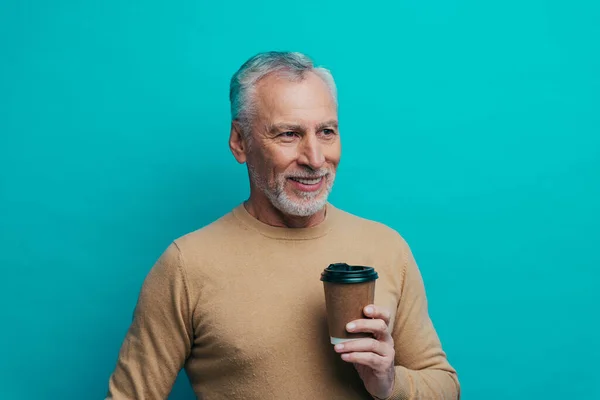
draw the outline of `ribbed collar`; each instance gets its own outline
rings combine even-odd
[[[265,236],[276,239],[293,240],[306,240],[315,239],[324,236],[331,230],[338,215],[338,210],[328,202],[326,206],[326,213],[325,218],[322,222],[315,226],[307,228],[292,228],[271,226],[258,220],[248,212],[242,203],[232,210],[233,215],[245,225]]]

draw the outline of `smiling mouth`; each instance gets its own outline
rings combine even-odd
[[[319,183],[325,177],[323,176],[319,177],[313,178],[306,178],[290,177],[289,179],[300,183],[306,185],[314,185]]]

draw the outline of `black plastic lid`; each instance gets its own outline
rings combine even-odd
[[[362,283],[377,280],[379,276],[373,267],[361,266],[352,266],[345,263],[335,263],[330,265],[321,273],[321,281],[333,283],[341,283],[345,284],[354,283]]]

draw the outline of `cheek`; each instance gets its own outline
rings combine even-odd
[[[327,162],[335,167],[339,164],[341,156],[341,153],[339,145],[329,149],[327,150],[324,155]]]
[[[278,151],[272,154],[272,158],[270,160],[270,164],[275,173],[277,174],[285,172],[291,170],[297,157],[296,150],[293,148],[283,148]]]
[[[276,146],[266,146],[259,154],[254,154],[252,158],[254,162],[255,169],[261,173],[261,175],[269,180],[274,180],[281,174],[287,173],[294,170],[294,162],[297,157],[297,152],[294,147]]]
[[[292,169],[286,167],[288,165],[282,164],[280,160],[263,158],[262,160],[259,160],[259,173],[271,186],[277,182],[283,180],[282,176]]]

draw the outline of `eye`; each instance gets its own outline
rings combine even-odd
[[[279,134],[279,137],[284,140],[289,141],[294,139],[298,136],[297,132],[291,131],[287,131]]]
[[[335,131],[332,129],[324,129],[323,132],[325,135],[331,135],[335,134]]]

